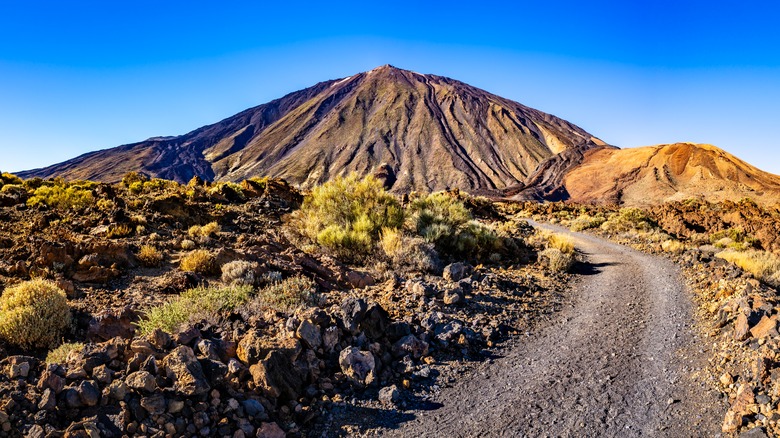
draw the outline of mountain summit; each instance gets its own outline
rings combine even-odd
[[[130,171],[140,171],[154,176],[185,182],[195,176],[210,180],[238,180],[254,176],[280,177],[305,188],[353,170],[363,175],[380,171],[387,175],[391,190],[395,192],[424,191],[458,188],[478,192],[498,194],[508,189],[521,190],[529,177],[546,161],[556,157],[555,164],[546,166],[560,172],[580,162],[585,151],[605,145],[602,141],[569,122],[449,78],[412,72],[386,65],[350,77],[327,81],[242,112],[219,122],[177,137],[155,137],[145,141],[87,154],[53,166],[21,173],[25,177],[60,177],[114,182]],[[537,175],[535,181],[545,187],[536,191],[542,195],[557,189],[543,185],[560,185],[560,179]]]

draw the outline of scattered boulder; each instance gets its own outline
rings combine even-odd
[[[429,347],[427,343],[419,339],[414,335],[410,334],[397,341],[392,347],[392,354],[396,357],[402,357],[406,355],[409,355],[415,359],[418,359],[428,354]]]
[[[318,349],[322,343],[322,335],[318,327],[308,320],[304,320],[298,327],[296,331],[296,336],[304,342],[310,349]]]
[[[379,392],[378,398],[380,402],[386,405],[394,405],[398,401],[400,397],[400,393],[396,385],[392,385],[387,387],[382,388]]]
[[[192,349],[186,346],[179,346],[170,352],[162,361],[162,367],[165,371],[168,378],[172,380],[174,384],[174,389],[180,394],[186,396],[191,396],[205,394],[211,389],[203,373],[201,365],[196,358]]]
[[[339,355],[339,364],[343,373],[353,381],[362,385],[369,385],[376,379],[376,363],[372,352],[362,351],[356,347],[348,347],[341,351]]]
[[[269,396],[277,398],[280,397],[290,400],[295,400],[302,390],[304,382],[304,377],[300,371],[294,365],[286,354],[279,350],[274,350],[268,353],[265,359],[250,367],[249,370],[255,384],[266,392]]]
[[[443,278],[448,281],[455,282],[459,281],[464,278],[470,275],[472,268],[464,263],[458,262],[447,265],[443,268]]]

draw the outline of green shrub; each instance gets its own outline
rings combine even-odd
[[[710,242],[720,248],[728,248],[738,250],[744,250],[754,248],[760,244],[758,240],[747,233],[740,226],[735,228],[731,228],[713,233],[710,234]]]
[[[59,210],[66,210],[70,209],[79,210],[85,208],[94,204],[95,200],[91,190],[78,185],[44,185],[34,190],[32,195],[27,202],[28,206],[34,207],[43,204]]]
[[[240,185],[232,182],[220,182],[213,184],[215,185],[208,190],[208,194],[213,197],[223,198],[228,201],[233,202],[242,202],[246,200],[246,197],[243,190]]]
[[[73,352],[79,352],[83,351],[85,345],[82,343],[64,343],[55,349],[50,351],[47,355],[45,362],[48,364],[62,364],[66,363],[69,355]]]
[[[415,200],[410,204],[407,223],[407,227],[427,241],[433,243],[440,253],[477,258],[489,255],[502,249],[502,241],[493,229],[473,220],[471,214],[462,202],[447,193],[439,192]]]
[[[373,251],[374,243],[378,241],[380,231],[384,228],[398,229],[403,225],[404,215],[399,203],[393,196],[385,192],[380,181],[370,175],[361,179],[354,173],[346,177],[338,177],[333,180],[315,188],[310,195],[306,197],[300,210],[297,211],[293,222],[300,233],[334,253],[339,257],[348,260],[359,260]]]
[[[139,183],[141,185],[135,185],[141,189],[142,191],[143,187],[143,183],[149,180],[147,176],[138,172],[130,172],[125,174],[122,179],[122,183],[125,187],[129,189],[135,184]]]
[[[137,323],[139,334],[144,335],[152,332],[156,329],[160,329],[169,333],[174,333],[185,323],[193,323],[205,319],[209,320],[216,319],[225,314],[233,311],[250,300],[252,293],[252,286],[247,286],[232,285],[218,288],[212,288],[201,287],[185,291],[179,296],[164,304],[153,307],[146,311],[143,319]]]
[[[605,231],[613,233],[636,231],[650,231],[658,225],[645,211],[638,208],[621,208],[618,213],[614,213],[609,216],[608,220],[603,223],[600,228]]]
[[[570,227],[571,231],[583,231],[589,229],[597,228],[601,226],[606,221],[605,217],[600,215],[594,216],[583,214],[572,221]]]
[[[70,312],[67,302],[65,292],[54,283],[47,280],[35,279],[7,288],[0,297],[0,337],[10,344],[22,347],[49,348],[58,342],[64,330],[70,323]]]

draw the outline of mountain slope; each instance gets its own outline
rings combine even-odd
[[[780,198],[780,176],[764,172],[726,152],[712,145],[685,143],[625,149],[595,149],[585,152],[583,162],[563,176],[563,187],[571,201],[587,203],[612,203],[640,206],[690,198],[705,198],[710,201],[735,200],[748,197],[762,204],[777,203]]]
[[[305,188],[347,172],[372,173],[382,164],[393,174],[395,192],[424,191],[458,188],[497,194],[508,187],[523,189],[526,178],[543,162],[566,150],[579,158],[587,150],[605,144],[569,122],[451,79],[384,66],[346,79],[327,81],[248,110],[220,122],[177,137],[159,138],[88,154],[57,165],[22,173],[24,177],[44,177],[61,176],[67,179],[87,179],[116,182],[128,171],[137,170],[156,176],[184,182],[196,175],[209,180],[238,180],[257,175],[280,177]]]

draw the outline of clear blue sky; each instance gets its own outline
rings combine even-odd
[[[387,63],[419,72],[449,76],[569,120],[614,145],[629,147],[681,141],[713,143],[765,170],[780,173],[780,33],[780,9],[768,1],[538,2],[315,2],[163,2],[159,1],[43,2],[33,0],[0,2],[0,171],[15,171],[48,165],[91,151],[163,135],[178,135],[323,80],[348,76]]]

